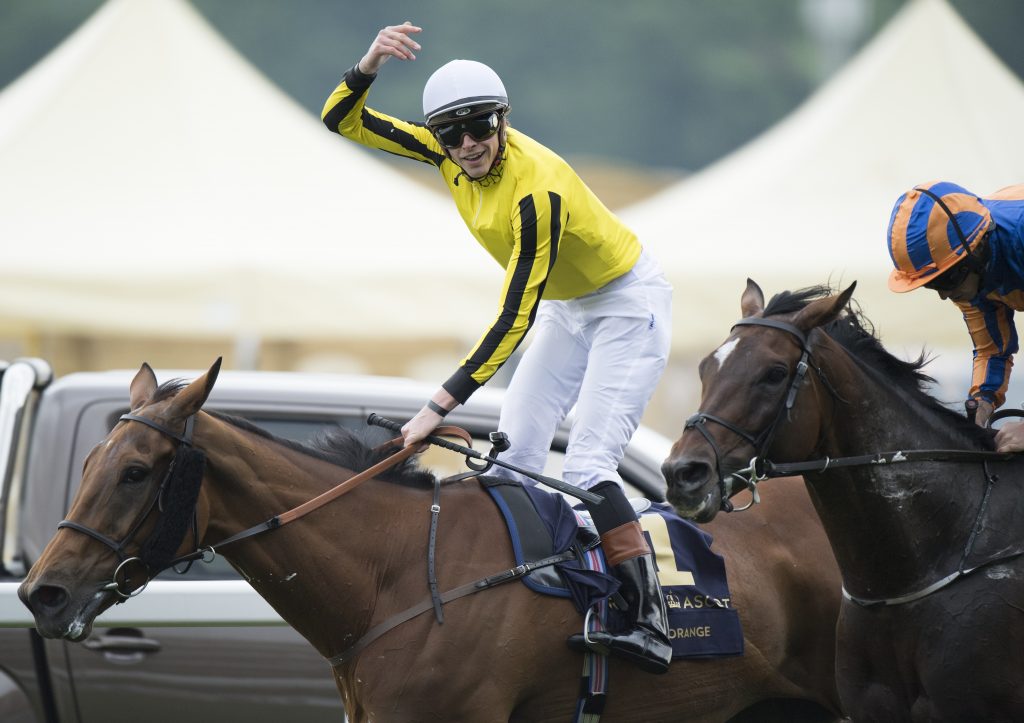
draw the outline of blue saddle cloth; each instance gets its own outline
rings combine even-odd
[[[710,549],[712,536],[676,514],[669,505],[653,503],[639,518],[654,554],[668,613],[669,633],[675,658],[714,657],[743,654],[743,637],[739,618],[728,589],[724,560]],[[523,578],[523,582],[535,592],[571,599],[581,614],[597,602],[614,594],[619,586],[618,580],[604,571],[603,554],[596,548],[601,560],[600,569],[594,569],[586,563],[585,550],[596,547],[598,540],[593,528],[580,524],[580,517],[560,495],[514,481],[493,477],[480,477],[480,481],[500,510],[507,526],[517,564],[536,561],[575,547],[576,559],[538,570]],[[614,630],[617,621],[612,620],[608,622]]]

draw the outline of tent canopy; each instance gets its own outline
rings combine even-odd
[[[730,323],[739,317],[739,298],[748,276],[759,282],[766,294],[829,282],[835,287],[858,281],[856,297],[887,343],[898,342],[912,346],[968,343],[960,316],[927,291],[898,295],[889,292],[885,282],[891,266],[884,238],[893,203],[902,192],[921,182],[940,178],[955,181],[981,195],[1022,180],[1024,138],[1019,129],[1024,113],[1024,87],[944,0],[912,0],[862,52],[787,118],[745,146],[693,176],[620,212],[664,265],[676,288],[676,346],[700,351],[726,337]]]
[[[353,144],[337,137],[256,71],[183,0],[110,0],[67,40],[0,94],[0,238],[4,238],[4,262],[0,267],[0,331],[33,330],[215,336],[245,334],[270,339],[476,335],[494,312],[480,298],[496,301],[501,272],[473,240],[448,199],[417,184]]]

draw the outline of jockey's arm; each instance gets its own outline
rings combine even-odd
[[[968,397],[979,400],[978,423],[982,424],[988,419],[982,415],[999,407],[1004,403],[1013,363],[1013,358],[1018,349],[1018,341],[1013,319],[1013,310],[1005,304],[987,299],[956,303],[962,313],[974,346],[972,381]]]

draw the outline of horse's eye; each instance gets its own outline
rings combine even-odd
[[[775,365],[767,370],[762,377],[761,383],[769,385],[775,385],[785,381],[788,377],[788,370],[786,367],[779,365]]]
[[[146,468],[138,466],[131,466],[123,471],[120,482],[126,484],[138,484],[146,480],[149,475],[149,470]]]

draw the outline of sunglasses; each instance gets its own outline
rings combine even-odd
[[[952,291],[962,284],[967,277],[972,272],[971,264],[962,262],[955,265],[951,268],[943,273],[939,274],[935,278],[924,284],[925,288],[937,291]]]
[[[463,136],[467,134],[477,141],[482,141],[488,139],[496,133],[500,124],[500,116],[496,111],[487,114],[457,121],[453,123],[438,126],[432,129],[435,136],[442,145],[447,148],[456,148],[461,146]]]

